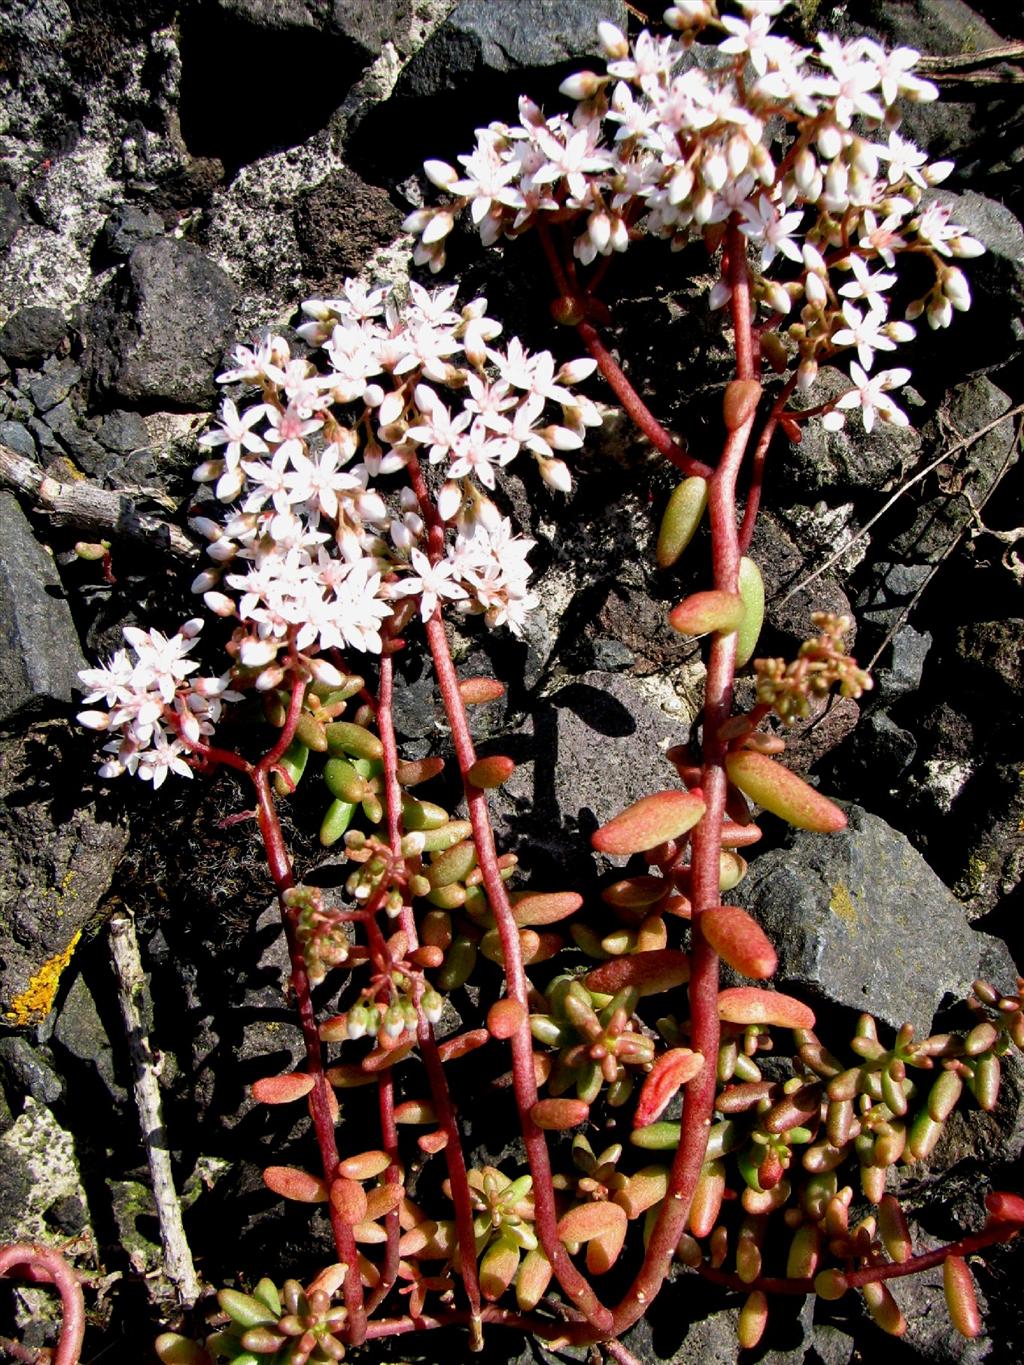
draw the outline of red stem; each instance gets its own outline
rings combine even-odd
[[[484,791],[470,783],[468,776],[476,757],[440,612],[437,608],[425,626],[439,688],[454,741],[485,892],[496,920],[502,947],[508,996],[522,1005],[522,1021],[510,1039],[513,1068],[513,1086],[533,1184],[536,1232],[558,1280],[570,1300],[603,1335],[612,1329],[612,1317],[572,1262],[558,1236],[550,1160],[544,1135],[529,1115],[538,1098],[529,1021],[528,984],[523,966],[518,928],[515,923],[499,867]]]
[[[440,1126],[448,1138],[444,1151],[455,1211],[456,1233],[460,1251],[461,1274],[471,1313],[471,1350],[482,1349],[482,1335],[480,1327],[481,1297],[477,1264],[472,1199],[454,1107],[431,1024],[418,1007],[417,1036]],[[377,725],[383,748],[384,785],[390,847],[396,860],[401,860],[401,792],[397,777],[398,756],[393,723],[393,657],[385,654],[381,661],[377,708]],[[402,923],[411,952],[418,946],[418,934],[411,906],[403,904]],[[394,1256],[397,1257],[397,1231]]]
[[[295,930],[294,914],[284,901],[285,892],[294,886],[292,866],[284,841],[270,785],[269,772],[273,749],[250,773],[256,792],[258,823],[284,923],[291,968],[291,984],[296,1000],[305,1047],[308,1071],[315,1079],[310,1105],[325,1180],[329,1186],[336,1176],[339,1158],[319,1035],[305,958]],[[344,1297],[348,1315],[348,1337],[353,1345],[359,1344],[365,1337],[366,1323],[362,1281],[352,1227],[344,1221],[333,1202],[327,1204],[338,1257],[348,1267],[344,1284]],[[296,680],[289,715],[295,707],[297,695],[300,710],[305,684]]]
[[[636,426],[667,459],[686,474],[709,478],[713,472],[709,466],[687,454],[652,414],[603,342],[592,322],[582,321],[575,326],[581,339],[622,406]],[[539,224],[540,240],[557,288],[563,297],[570,299],[585,311],[589,294],[585,294],[568,279],[546,225]]]
[[[1013,1224],[993,1222],[980,1232],[965,1237],[954,1243],[914,1256],[902,1263],[888,1263],[858,1270],[840,1271],[850,1288],[857,1289],[865,1285],[909,1276],[943,1263],[950,1257],[966,1257],[1009,1240],[1020,1231],[1020,1227]],[[702,1265],[696,1268],[700,1277],[743,1293],[758,1289],[766,1293],[790,1295],[807,1295],[815,1293],[815,1278],[759,1277],[747,1283],[735,1273]]]
[[[752,456],[750,482],[738,539],[739,551],[741,556],[746,554],[750,546],[759,509],[763,484],[764,469],[769,448],[783,410],[795,387],[796,379],[792,377],[777,397],[756,445]]]
[[[77,1365],[83,1344],[85,1328],[85,1306],[81,1287],[75,1273],[58,1251],[52,1248],[21,1242],[0,1247],[0,1277],[12,1275],[39,1283],[52,1283],[60,1293],[63,1315],[59,1339],[52,1358],[52,1365]]]

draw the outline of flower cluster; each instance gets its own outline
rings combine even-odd
[[[765,329],[787,339],[772,361],[795,365],[801,391],[812,388],[820,363],[845,350],[857,352],[856,387],[829,411],[833,427],[842,425],[846,410],[860,408],[868,431],[875,421],[906,423],[889,393],[910,378],[904,367],[869,377],[877,351],[888,352],[914,336],[913,321],[922,315],[937,329],[971,304],[966,279],[949,258],[976,256],[984,249],[925,193],[951,173],[952,162],[933,163],[898,131],[897,100],[932,101],[937,88],[912,73],[918,54],[905,46],[888,53],[868,37],[845,42],[821,33],[813,52],[770,30],[789,0],[739,0],[740,17],[719,14],[715,0],[688,0],[666,11],[665,21],[679,36],[641,33],[633,44],[610,22],[600,26],[607,73],[581,72],[564,81],[561,92],[576,102],[572,115],[545,116],[528,98],[520,101],[520,124],[493,123],[478,132],[475,150],[458,158],[462,172],[442,161],[427,162],[427,175],[456,202],[414,211],[405,226],[419,236],[416,259],[438,271],[444,262],[445,238],[466,208],[485,245],[545,223],[565,223],[574,234],[574,255],[583,266],[627,248],[631,240],[645,233],[669,240],[675,250],[697,237],[717,247],[729,219],[738,224],[752,251],[754,297],[763,310]],[[929,260],[934,268],[934,285],[894,319],[890,297],[896,254],[909,251]],[[712,308],[727,304],[731,287],[723,277],[710,291]],[[717,48],[694,40],[718,32]]]
[[[192,584],[212,613],[238,622],[229,647],[238,679],[263,691],[279,687],[290,667],[331,686],[341,674],[326,655],[335,650],[381,654],[386,624],[405,599],[413,599],[425,621],[442,601],[519,634],[537,597],[528,587],[531,540],[517,535],[491,499],[496,473],[524,450],[532,455],[545,482],[560,492],[570,488],[569,470],[556,453],[581,447],[585,430],[602,421],[594,404],[571,389],[596,368],[592,359],[557,366],[550,352],[531,354],[514,338],[505,350],[492,345],[501,329],[480,297],[456,312],[454,287],[431,293],[413,282],[404,308],[390,292],[348,280],[340,298],[305,302],[299,334],[311,355],[297,355],[282,336],[271,335],[254,348],[239,347],[219,381],[258,389],[258,396],[247,408],[226,397],[218,424],[198,441],[208,456],[195,471],[195,481],[213,488],[191,525],[205,538],[211,564]],[[136,770],[159,785],[167,771],[188,772],[182,750],[210,732],[219,703],[212,679],[185,684],[196,664],[183,658],[199,625],[194,621],[167,642],[156,632],[126,632],[140,659],[134,665],[122,649],[107,667],[81,674],[91,702],[106,697],[110,712],[88,712],[86,725],[123,732],[107,749],[119,756],[104,764],[104,775]],[[444,471],[436,501],[430,498],[420,469],[421,456]],[[440,530],[445,551],[430,546],[430,523]]]
[[[169,771],[188,778],[192,774],[185,755],[200,748],[204,737],[211,735],[225,701],[239,700],[239,694],[229,689],[230,673],[215,677],[191,677],[199,665],[187,656],[203,624],[198,618],[187,622],[170,638],[157,631],[126,627],[123,633],[130,649],[118,649],[106,667],[82,670],[79,675],[87,704],[103,701],[109,710],[87,710],[78,715],[79,722],[91,729],[117,734],[103,749],[109,756],[98,770],[104,779],[130,772],[160,788]]]

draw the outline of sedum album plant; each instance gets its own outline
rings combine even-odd
[[[777,954],[752,916],[727,901],[761,832],[753,808],[823,834],[845,826],[843,811],[783,765],[780,730],[836,688],[854,698],[871,685],[843,643],[850,621],[821,614],[796,660],[755,658],[765,589],[749,550],[770,446],[813,421],[907,424],[893,395],[910,377],[907,367],[881,368],[921,323],[943,329],[971,300],[957,260],[982,250],[926,192],[948,173],[899,134],[899,101],[935,99],[935,88],[914,74],[916,52],[820,35],[813,51],[771,30],[785,0],[745,0],[723,15],[711,0],[686,0],[665,12],[666,34],[600,28],[607,66],[562,84],[572,112],[549,116],[523,98],[518,125],[490,124],[458,165],[426,163],[441,200],[410,215],[416,262],[441,270],[446,238],[465,214],[487,245],[535,231],[553,280],[555,319],[575,329],[585,359],[529,353],[477,299],[459,306],[454,288],[396,291],[347,280],[339,297],[303,304],[302,355],[277,336],[235,352],[219,424],[201,439],[199,531],[211,562],[193,585],[226,641],[227,661],[209,674],[192,658],[204,617],[170,635],[134,628],[108,665],[83,672],[84,722],[105,736],[102,774],[152,781],[230,767],[249,783],[286,933],[307,1058],[301,1070],[255,1083],[261,1104],[308,1103],[318,1154],[310,1169],[270,1166],[263,1179],[282,1198],[325,1206],[337,1256],[309,1285],[271,1280],[220,1292],[211,1332],[198,1342],[169,1332],[156,1345],[167,1365],[337,1360],[361,1342],[462,1322],[477,1350],[490,1323],[629,1356],[618,1341],[673,1276],[678,1294],[701,1278],[740,1292],[739,1344],[757,1345],[774,1295],[862,1296],[874,1321],[896,1335],[906,1327],[888,1282],[942,1262],[951,1321],[969,1337],[981,1331],[967,1256],[1013,1236],[1024,1221],[1024,1199],[991,1193],[985,1227],[937,1250],[915,1254],[897,1191],[899,1170],[928,1158],[965,1091],[982,1110],[996,1105],[1002,1056],[1024,1044],[1022,996],[976,982],[966,1032],[883,1039],[869,1015],[831,1052],[807,1004],[756,983],[720,989],[719,962],[753,983],[771,979]],[[598,371],[644,436],[684,476],[666,506],[656,556],[670,570],[703,522],[710,530],[712,581],[669,613],[671,628],[707,640],[706,698],[700,742],[669,751],[677,777],[598,828],[592,847],[616,865],[594,904],[572,889],[514,889],[515,859],[496,850],[487,796],[512,774],[512,759],[475,752],[466,708],[501,696],[499,680],[457,677],[443,622],[453,612],[520,634],[537,599],[528,582],[531,544],[501,511],[501,469],[526,455],[551,489],[571,488],[565,454],[581,447],[601,413],[580,387]],[[736,357],[723,393],[721,454],[710,464],[687,452],[647,409],[602,338],[612,261],[641,237],[705,244],[716,278],[710,293]],[[426,638],[464,791],[464,812],[451,812],[429,797],[444,761],[399,755],[393,717],[396,652]],[[470,1166],[460,1135],[459,1060],[471,1052],[511,1079],[502,1101],[521,1131],[525,1166]],[[321,844],[337,849],[350,871],[342,894],[296,883],[277,812],[300,780],[324,782]],[[444,1003],[472,977],[486,1003],[478,1027],[438,1039]],[[337,1122],[359,1086],[375,1091],[376,1134],[339,1149]],[[227,705],[252,723],[245,753],[220,746],[215,729]],[[896,308],[901,266],[910,254],[929,266],[927,289]],[[816,402],[819,366],[845,366],[848,388]],[[753,660],[756,703],[737,713],[733,677]],[[329,977],[343,1007],[321,1018],[310,992]],[[56,1360],[76,1360],[77,1308]],[[600,1281],[615,1265],[625,1290],[612,1302]]]

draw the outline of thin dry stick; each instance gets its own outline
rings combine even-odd
[[[183,1305],[190,1306],[199,1298],[200,1287],[183,1227],[181,1206],[174,1183],[169,1150],[166,1141],[159,1090],[151,1049],[143,1026],[139,1003],[148,991],[131,913],[119,909],[109,921],[111,953],[117,979],[118,997],[129,1046],[134,1076],[133,1088],[143,1142],[146,1149],[164,1256],[164,1271]]]
[[[907,620],[943,564],[973,527],[965,526],[952,538],[910,600],[902,610],[865,667],[868,672],[872,670],[884,651]],[[1019,424],[1014,445],[1008,453],[997,476],[979,503],[975,503],[968,498],[973,515],[977,518],[1014,462],[1024,426]]]
[[[945,450],[893,493],[876,513],[838,550],[791,589],[776,605],[780,608],[832,567],[857,543],[906,492],[954,455],[967,448],[1003,422],[1024,413],[1024,404],[1019,404]]]
[[[46,513],[59,523],[66,523],[92,534],[132,540],[152,548],[159,547],[180,558],[196,560],[200,550],[180,528],[140,509],[139,502],[159,496],[141,489],[107,490],[85,481],[64,483],[52,478],[35,462],[0,444],[0,483],[32,497],[38,509]]]

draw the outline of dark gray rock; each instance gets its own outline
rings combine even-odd
[[[4,251],[10,245],[19,229],[26,220],[16,195],[7,185],[1,185],[0,190],[0,252]]]
[[[0,1038],[0,1066],[3,1070],[8,1093],[30,1096],[40,1104],[52,1104],[61,1098],[63,1091],[62,1081],[41,1051],[30,1044],[26,1038],[17,1035]]]
[[[918,746],[915,736],[908,730],[897,725],[884,710],[874,710],[860,722],[854,734],[849,761],[850,770],[866,785],[859,790],[868,790],[879,786],[892,788],[913,763]]]
[[[329,175],[313,189],[301,196],[295,210],[295,228],[304,267],[312,279],[330,278],[336,280],[356,274],[373,252],[398,237],[403,215],[394,206],[387,192],[381,188],[367,183],[346,167]]]
[[[30,306],[19,309],[10,317],[0,331],[0,353],[10,363],[16,365],[33,365],[58,351],[67,337],[68,328],[64,318],[57,309],[41,306]]]
[[[876,667],[873,674],[879,699],[884,702],[890,702],[919,688],[924,671],[925,661],[932,644],[932,636],[926,632],[920,632],[905,624],[895,635],[888,650],[881,656],[886,662],[880,667]]]
[[[110,1100],[116,1105],[122,1105],[126,1098],[125,1088],[116,1079],[114,1053],[110,1038],[98,1012],[94,995],[80,971],[75,977],[60,1007],[53,1030],[53,1040],[99,1081]]]
[[[109,886],[127,839],[126,829],[100,819],[81,786],[87,758],[80,747],[70,751],[65,729],[52,725],[35,729],[22,728],[0,746],[0,1016],[10,1028],[44,1024],[57,998],[62,973]],[[73,785],[67,778],[72,771],[76,776]]]
[[[28,522],[16,500],[9,493],[0,493],[0,725],[56,702],[63,703],[70,701],[79,668],[86,666],[54,563],[35,539]]]
[[[679,785],[676,775],[662,755],[666,743],[684,740],[688,721],[662,711],[628,676],[593,671],[553,693],[535,708],[520,733],[503,741],[501,748],[518,762],[510,780],[495,794],[494,807],[499,836],[507,846],[528,847],[532,856],[543,849],[564,866],[567,846],[576,844],[581,860],[589,865],[589,835],[600,825],[645,794]]]
[[[301,30],[347,37],[369,56],[377,56],[385,42],[394,42],[400,52],[409,52],[411,40],[427,7],[409,0],[217,0],[218,9],[262,29],[283,32]]]
[[[158,213],[128,204],[123,204],[116,209],[103,224],[97,239],[97,249],[110,260],[126,261],[139,243],[162,236],[165,230],[163,218]]]
[[[234,336],[237,289],[228,276],[197,247],[180,240],[156,239],[136,246],[126,266],[104,291],[91,312],[87,328],[91,344],[91,380],[98,393],[134,402],[190,405],[208,402],[216,393],[215,368]]]
[[[29,384],[29,393],[37,411],[45,414],[65,400],[82,377],[82,372],[79,366],[69,358],[65,357],[57,361],[50,359],[45,363],[41,374],[31,380]]]
[[[0,443],[29,459],[34,459],[36,455],[36,444],[31,432],[20,422],[12,420],[0,422]]]
[[[115,410],[101,417],[95,427],[96,439],[107,449],[117,454],[128,455],[148,445],[149,439],[146,425],[140,414],[133,411]]]
[[[904,608],[908,607],[915,595],[925,584],[931,571],[930,566],[919,564],[910,565],[880,561],[873,566],[871,585],[856,599],[857,618],[865,623],[869,622],[888,629],[896,625]]]
[[[915,461],[921,446],[921,436],[911,427],[898,427],[879,422],[867,435],[855,418],[839,432],[828,431],[818,422],[810,421],[803,427],[800,442],[791,445],[771,471],[772,487],[798,494],[803,500],[812,496],[824,496],[834,504],[838,495],[888,489],[905,474]],[[836,398],[851,388],[851,380],[831,365],[820,370],[815,386],[802,405],[808,408]]]
[[[598,54],[597,25],[602,20],[610,20],[625,28],[626,12],[621,0],[466,0],[457,6],[405,69],[395,93],[401,97],[420,97],[448,93],[454,85],[487,72],[504,73],[527,67],[545,67],[578,57]]]
[[[868,1011],[895,1028],[907,1020],[926,1033],[944,997],[964,998],[980,967],[980,940],[968,925],[963,908],[904,836],[858,806],[851,807],[847,829],[833,836],[796,832],[787,848],[769,851],[752,860],[748,876],[735,894],[756,914],[780,952],[779,982],[858,1011]]]
[[[978,507],[1005,472],[1015,451],[1014,423],[1008,418],[968,446],[951,455],[948,470],[940,485],[942,492],[921,504],[911,525],[892,540],[890,549],[893,554],[913,562],[934,564],[949,548],[952,541],[974,522],[968,496]],[[951,441],[947,435],[940,438],[947,447],[982,430],[1013,406],[1007,394],[986,378],[979,377],[958,385],[953,391],[948,409],[948,430],[957,433]]]

